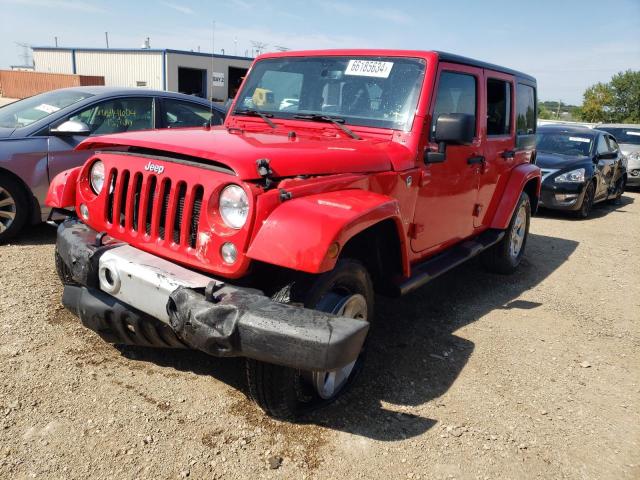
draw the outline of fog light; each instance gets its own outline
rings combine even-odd
[[[87,206],[85,205],[87,204],[81,204],[80,207],[80,212],[82,217],[86,220],[90,219],[89,218],[89,211]]]
[[[555,197],[557,201],[568,201],[575,200],[578,196],[578,194],[555,194]]]
[[[222,245],[221,250],[221,255],[224,262],[228,264],[234,264],[237,258],[237,249],[233,243],[227,242]]]

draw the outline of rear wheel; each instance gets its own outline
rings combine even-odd
[[[250,394],[256,403],[268,414],[277,418],[292,418],[332,402],[348,389],[361,370],[364,359],[364,347],[358,358],[353,362],[337,370],[316,372],[308,372],[249,359],[247,361],[247,378]],[[290,303],[302,303],[306,307],[346,317],[372,321],[374,298],[372,283],[366,268],[356,260],[340,260],[332,271],[323,274],[310,282],[300,282],[303,286],[290,284],[284,287],[285,295],[281,291],[273,298]]]
[[[593,182],[590,182],[586,189],[585,193],[582,200],[580,207],[576,212],[577,217],[582,219],[586,219],[589,215],[593,206],[595,195],[595,186]]]
[[[529,230],[531,211],[531,206],[529,197],[526,192],[522,192],[519,200],[509,225],[502,240],[498,243],[490,248],[482,254],[482,259],[483,263],[488,270],[498,273],[507,274],[514,272],[520,264],[525,248]]]
[[[13,178],[0,175],[0,245],[15,236],[24,226],[27,220],[29,213],[29,209],[28,196],[20,183]]]

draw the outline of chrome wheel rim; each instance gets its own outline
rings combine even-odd
[[[0,233],[2,233],[10,227],[14,221],[16,214],[16,203],[14,199],[8,191],[0,186]]]
[[[331,292],[324,297],[318,305],[318,309],[324,311],[343,317],[367,320],[367,305],[365,297],[361,294],[341,295]],[[356,360],[337,370],[327,371],[312,372],[311,379],[312,384],[318,396],[324,399],[329,399],[336,395],[346,384],[356,364]]]
[[[510,238],[509,251],[512,258],[517,258],[522,248],[526,233],[526,210],[525,205],[521,205],[518,211],[511,231]]]

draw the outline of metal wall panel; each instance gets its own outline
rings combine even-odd
[[[48,50],[33,50],[33,58],[35,66],[35,70],[38,72],[57,73],[69,74],[78,73],[73,71],[73,59],[72,52],[68,50],[61,50],[52,49]]]
[[[163,90],[162,61],[163,56],[161,52],[135,51],[130,52],[114,51],[90,51],[76,50],[76,59],[77,73],[83,75],[94,75],[105,76],[105,85],[116,87],[142,87]],[[144,86],[138,83],[147,83]]]

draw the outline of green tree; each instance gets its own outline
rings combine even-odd
[[[542,102],[538,102],[538,118],[541,119],[549,119],[553,118],[551,113]]]
[[[612,117],[613,103],[614,99],[613,90],[609,84],[600,82],[586,89],[583,95],[583,104],[581,110],[582,119],[591,122],[615,121]]]
[[[640,123],[640,71],[627,70],[626,72],[621,72],[613,76],[610,83],[610,87],[613,95],[613,102],[612,106],[615,114],[615,118],[617,122],[631,123]]]

